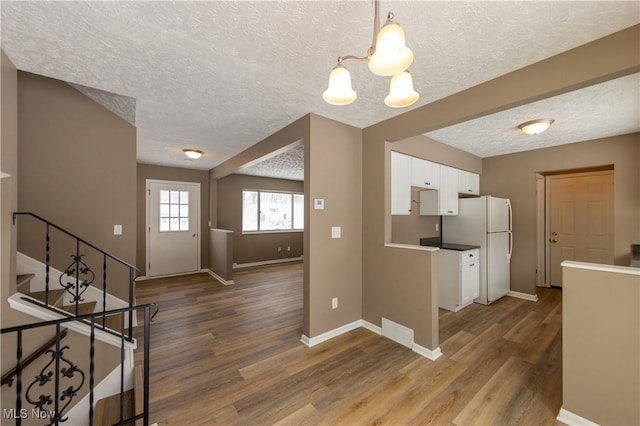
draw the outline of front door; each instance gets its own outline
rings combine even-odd
[[[613,264],[614,259],[613,248],[613,233],[614,227],[613,218],[614,176],[612,171],[607,171],[567,175],[550,176],[550,209],[548,237],[549,241],[551,285],[562,286],[562,269],[560,265],[563,260],[569,260],[607,264]]]
[[[147,276],[152,277],[197,272],[200,268],[200,183],[147,180]]]

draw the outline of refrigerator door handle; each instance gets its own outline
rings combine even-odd
[[[506,202],[508,209],[508,214],[509,218],[508,229],[509,232],[512,232],[513,228],[512,219],[513,214],[512,213],[512,206],[509,198],[508,200],[507,198]]]
[[[513,233],[511,232],[509,232],[509,245],[508,260],[509,264],[511,259],[512,254],[513,244]]]

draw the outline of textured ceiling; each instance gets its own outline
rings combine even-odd
[[[529,104],[519,107],[427,133],[425,135],[440,142],[453,146],[481,157],[487,157],[600,138],[608,137],[640,131],[640,74],[635,74]],[[555,119],[554,123],[546,132],[536,135],[525,135],[517,126],[522,123],[534,119]]]
[[[254,164],[242,168],[237,173],[246,175],[261,176],[302,181],[304,180],[304,145],[298,144],[292,148],[273,156],[268,156],[268,158],[262,159]]]
[[[135,100],[135,123],[138,129],[138,161],[148,163],[185,167],[182,149],[189,147],[206,151],[202,159],[188,163],[191,168],[210,169],[311,111],[361,128],[407,111],[387,108],[382,102],[388,88],[388,79],[372,75],[364,63],[347,62],[358,98],[354,104],[340,108],[323,103],[321,95],[338,54],[364,55],[371,41],[373,8],[369,0],[348,1],[83,2],[1,2],[2,48],[20,70],[37,73]],[[640,1],[526,1],[495,2],[381,1],[381,15],[392,9],[416,58],[411,68],[415,86],[422,96],[412,109],[640,22]],[[454,137],[459,142],[473,144],[477,135],[471,133]],[[444,142],[451,139],[440,133]]]

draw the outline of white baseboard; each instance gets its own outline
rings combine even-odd
[[[561,422],[568,425],[573,426],[598,426],[598,424],[591,421],[576,414],[562,408],[561,408],[556,419]]]
[[[340,335],[360,327],[364,328],[377,334],[382,336],[382,329],[374,324],[361,319],[329,331],[315,337],[311,338],[303,334],[300,340],[306,347],[311,347],[329,340]],[[425,357],[430,360],[434,361],[443,355],[439,346],[434,350],[427,349],[417,344],[413,343],[411,349],[420,355]]]
[[[285,263],[289,262],[302,261],[304,257],[293,257],[295,258],[290,258],[278,259],[263,261],[246,263],[242,264],[234,263],[233,265],[233,269],[239,269],[257,266],[265,266],[274,264]]]
[[[215,279],[222,283],[224,285],[231,285],[235,284],[234,280],[226,280],[221,277],[210,269],[206,269],[205,271]]]
[[[142,275],[137,277],[135,281],[144,281],[148,280],[166,278],[184,276],[196,274],[201,273],[208,273],[208,269],[200,269],[190,272],[186,272],[171,274],[155,276],[150,276]]]
[[[381,336],[382,332],[382,328],[378,326],[365,320],[361,320],[362,324],[361,326],[364,328],[369,330]]]
[[[301,340],[302,343],[309,347],[312,347],[316,345],[324,342],[345,333],[360,327],[361,325],[361,320],[358,320],[351,323],[347,324],[314,337],[310,338],[306,335],[302,335]]]
[[[412,350],[420,355],[425,357],[433,361],[434,361],[442,356],[442,353],[440,347],[436,348],[435,350],[431,350],[414,343],[412,349]]]
[[[537,294],[532,295],[530,294],[513,291],[509,291],[506,296],[508,296],[525,300],[535,302],[539,301],[538,300],[538,298]]]

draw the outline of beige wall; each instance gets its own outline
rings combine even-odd
[[[1,68],[0,105],[2,112],[0,120],[1,142],[0,170],[12,176],[0,179],[0,275],[2,314],[3,327],[8,317],[8,306],[6,302],[7,297],[15,292],[16,287],[16,235],[15,228],[12,224],[12,214],[17,208],[17,189],[18,169],[17,165],[18,151],[18,137],[17,106],[18,102],[17,81],[17,69],[2,50],[0,61]]]
[[[427,272],[417,264],[398,268],[399,263],[390,256],[390,248],[383,245],[391,239],[391,223],[388,173],[389,169],[388,149],[384,143],[403,140],[426,132],[515,107],[551,96],[560,94],[640,71],[640,53],[637,47],[640,36],[640,24],[625,30],[515,71],[366,128],[363,132],[363,281],[363,318],[376,324],[380,324],[380,317],[401,310],[406,298],[399,295],[405,291],[419,291],[405,283],[417,276],[428,275],[421,279],[420,285],[433,286]],[[421,304],[426,313],[405,319],[404,325],[418,330],[425,316],[437,324],[437,298],[429,305],[427,299],[421,300],[416,296],[410,305],[405,307],[409,311],[416,311],[417,303]],[[437,327],[428,327],[426,333],[416,333],[415,338],[418,343],[430,349],[438,347]],[[397,293],[385,293],[385,289],[389,284],[385,280],[387,270],[398,271],[398,276],[394,278],[394,285],[399,285]],[[443,161],[430,157],[424,157],[439,162],[458,161],[453,158],[446,160],[443,155]],[[486,170],[482,170],[481,182],[485,179]],[[450,164],[455,167],[466,169],[462,165]]]
[[[308,266],[310,293],[309,305],[310,315],[310,328],[306,337],[313,337],[362,318],[362,228],[361,224],[362,210],[362,130],[312,114],[309,143],[305,147],[305,162],[305,181],[308,185],[306,196],[309,215],[309,222],[305,232],[309,235],[308,244],[305,248],[306,262]],[[315,198],[324,198],[325,210],[315,210],[311,207]],[[331,229],[334,225],[341,227],[341,239],[331,239]],[[338,310],[331,309],[332,297],[338,297]]]
[[[207,268],[209,261],[209,234],[208,230],[210,198],[208,171],[183,168],[161,166],[145,164],[137,164],[137,184],[136,188],[137,200],[137,214],[136,223],[137,227],[136,242],[137,247],[136,260],[136,264],[142,275],[146,275],[146,236],[145,232],[146,226],[146,180],[148,179],[200,183],[201,227],[200,231],[201,239],[201,268]]]
[[[64,82],[24,72],[18,72],[18,132],[19,136],[18,153],[18,208],[23,211],[30,211],[47,219],[125,261],[134,264],[136,253],[136,128],[85,96]],[[44,248],[44,232],[25,217],[20,219],[18,249],[31,257],[41,258]],[[128,296],[128,276],[119,273],[115,266],[110,267],[109,292],[125,300]],[[53,261],[54,266],[62,270],[69,262],[70,251],[56,251]],[[101,259],[90,259],[91,266],[101,277]],[[123,235],[113,235],[113,224],[123,225]],[[91,257],[90,250],[82,248],[82,252]],[[62,240],[55,239],[54,242],[59,249]]]
[[[304,184],[300,181],[266,178],[245,175],[233,174],[217,180],[217,228],[234,231],[234,247],[233,262],[239,264],[299,257],[303,255],[303,232],[297,232],[246,234],[242,234],[242,193],[243,189],[252,190],[267,190],[304,193]]]
[[[361,277],[362,259],[361,255],[362,231],[360,220],[362,213],[362,157],[361,130],[332,120],[309,114],[212,170],[209,176],[214,179],[218,202],[224,199],[221,182],[224,177],[239,170],[243,166],[294,144],[303,143],[305,152],[305,178],[304,183],[305,205],[305,230],[303,238],[304,266],[303,303],[303,334],[310,338],[362,318],[362,304]],[[326,209],[321,211],[312,210],[314,198],[324,198]],[[342,226],[342,239],[331,239],[331,226]],[[217,228],[226,228],[218,208]],[[332,297],[338,297],[339,309],[331,310]]]
[[[640,133],[626,135],[488,158],[483,159],[484,171],[481,181],[482,193],[511,199],[514,214],[513,227],[514,245],[511,266],[511,285],[512,290],[535,295],[536,247],[536,173],[544,173],[609,165],[614,165],[614,247],[615,263],[619,265],[629,265],[630,257],[630,244],[640,242],[640,200],[639,171]]]
[[[209,229],[209,248],[209,270],[216,274],[219,277],[226,281],[233,281],[233,259],[232,259],[234,251],[233,244],[233,231],[218,229]]]
[[[589,270],[563,267],[563,349],[563,408],[597,424],[608,425],[640,425],[640,276],[637,269],[628,268],[622,273]]]

